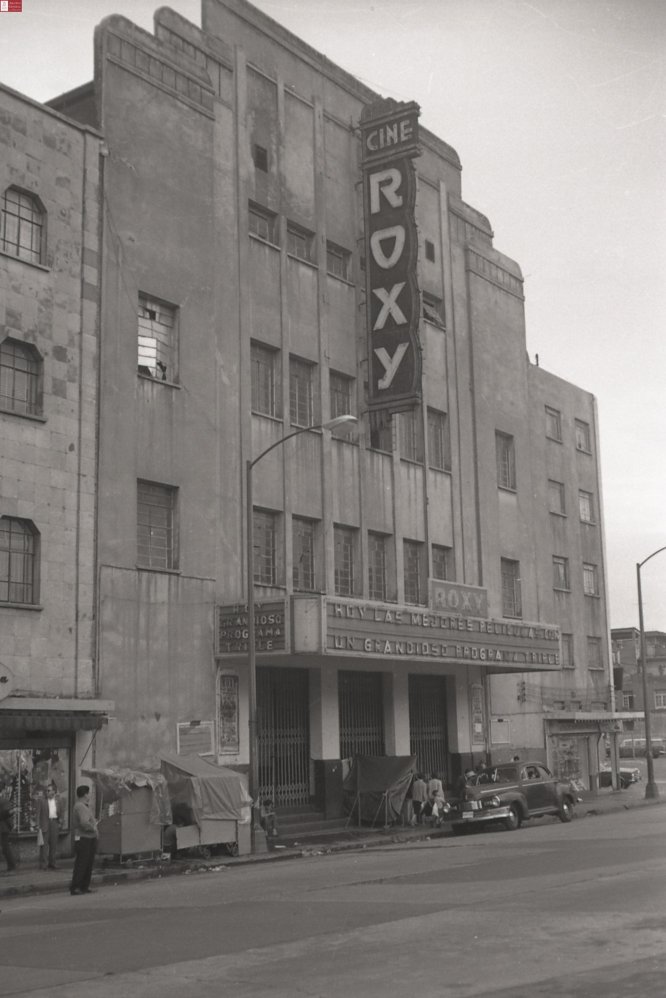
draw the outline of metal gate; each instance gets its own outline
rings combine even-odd
[[[446,677],[423,675],[409,675],[409,686],[410,753],[417,757],[417,769],[423,773],[437,773],[446,782],[447,776]]]
[[[309,705],[309,675],[307,669],[271,668],[257,668],[257,726],[259,794],[271,798],[276,806],[281,807],[308,804],[310,796]]]
[[[383,707],[382,674],[378,673],[339,671],[338,678],[340,745],[341,758],[349,758],[357,754],[370,755],[385,755]]]

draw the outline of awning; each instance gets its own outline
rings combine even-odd
[[[84,730],[94,731],[99,729],[108,722],[108,718],[105,714],[91,713],[75,711],[21,711],[13,709],[5,711],[0,707],[0,734],[10,731],[36,732],[70,732]]]

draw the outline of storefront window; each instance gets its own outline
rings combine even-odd
[[[0,749],[0,794],[9,799],[13,814],[14,833],[36,832],[36,805],[46,786],[53,782],[62,803],[63,827],[69,828],[69,793],[70,751],[68,747],[38,746],[29,748]]]

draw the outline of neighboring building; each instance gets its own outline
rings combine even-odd
[[[5,88],[0,88],[0,793],[10,793],[19,834],[35,833],[34,797],[47,782],[54,779],[66,805],[70,803],[79,765],[112,705],[98,700],[95,671],[95,521],[99,320],[100,134]]]
[[[612,653],[616,690],[617,707],[624,710],[639,712],[644,717],[643,679],[641,665],[640,631],[636,628],[611,629]],[[666,633],[659,631],[645,631],[647,664],[646,679],[651,722],[651,732],[655,736],[666,738]],[[643,719],[637,721],[632,733],[644,736],[645,726]]]
[[[379,96],[242,0],[204,0],[201,30],[164,7],[155,14],[155,37],[120,17],[106,18],[95,34],[95,82],[52,101],[50,107],[101,129],[106,142],[99,460],[97,667],[101,694],[116,702],[115,717],[96,741],[97,765],[155,766],[163,751],[200,751],[241,769],[249,764],[244,465],[283,436],[348,411],[359,417],[359,433],[309,431],[273,451],[254,470],[254,573],[259,666],[257,680],[260,783],[280,806],[314,803],[336,814],[347,760],[355,754],[417,755],[420,767],[452,778],[483,755],[499,760],[517,752],[548,761],[560,772],[594,782],[601,733],[619,728],[612,711],[597,419],[594,397],[531,364],[526,355],[522,277],[518,265],[494,248],[490,222],[462,199],[460,161],[451,146],[422,129],[416,166],[420,349],[409,354],[424,403],[385,420],[372,394],[391,385],[402,357],[402,342],[368,351],[367,321],[375,331],[400,327],[403,282],[365,291],[371,264],[389,271],[412,235],[402,193],[404,162],[374,175],[368,147],[383,155],[399,132],[364,133],[367,166],[362,184],[360,128],[407,111]],[[387,211],[385,229],[368,231],[379,210]]]

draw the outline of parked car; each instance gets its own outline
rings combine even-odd
[[[545,815],[557,815],[564,822],[572,821],[577,794],[570,783],[556,779],[545,766],[537,762],[502,763],[484,773],[470,777],[461,794],[448,801],[449,807],[448,819],[452,822],[453,833],[460,834],[471,828],[489,823],[502,824],[509,830],[516,830],[524,820]]]
[[[620,757],[640,757],[646,755],[646,738],[625,738],[620,742],[619,753]],[[654,758],[662,756],[666,754],[666,743],[663,738],[653,738],[651,740],[651,753]]]
[[[633,767],[620,767],[619,772],[619,783],[621,789],[626,789],[632,784],[638,782],[643,778],[640,769]],[[599,775],[599,787],[608,787],[612,786],[612,773],[611,766],[607,764],[602,764]]]

